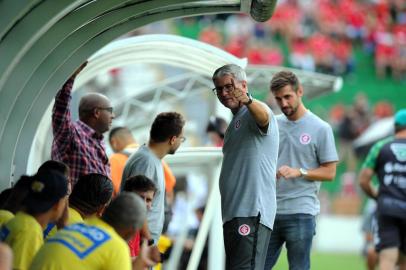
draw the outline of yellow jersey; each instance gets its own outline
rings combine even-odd
[[[12,219],[3,226],[1,230],[1,237],[5,243],[7,243],[11,248],[13,252],[13,269],[24,270],[28,269],[34,257],[43,244],[43,232],[42,228],[35,218],[32,216],[23,212],[18,212],[13,219]]]
[[[87,220],[83,223],[79,223],[73,224],[59,231],[44,244],[34,259],[30,269],[33,270],[69,270],[73,269],[77,270],[108,269],[130,270],[132,267],[129,249],[127,244],[110,225],[98,218],[94,217]]]
[[[68,209],[69,218],[68,216],[68,225],[71,225],[77,223],[83,223],[84,221],[83,217],[82,217],[78,211],[70,207]]]
[[[85,221],[84,220],[78,211],[70,207],[68,209],[68,218],[67,225],[70,225],[76,223],[82,223]],[[48,227],[45,229],[44,234],[44,238],[47,239],[55,235],[58,230],[57,225],[56,227],[55,223],[48,224]]]
[[[0,226],[1,226],[9,221],[13,218],[14,218],[14,214],[11,212],[7,210],[1,209],[0,210]]]

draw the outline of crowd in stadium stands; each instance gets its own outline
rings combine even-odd
[[[279,65],[288,64],[296,68],[307,70],[339,75],[351,73],[355,69],[354,52],[355,47],[361,48],[374,58],[377,76],[384,77],[389,69],[393,77],[399,79],[406,74],[406,7],[403,0],[365,0],[361,1],[351,0],[336,1],[332,0],[317,0],[313,1],[299,0],[279,0],[278,5],[272,18],[264,23],[256,23],[246,15],[222,15],[177,19],[174,24],[158,30],[165,32],[174,27],[177,34],[203,41],[225,50],[238,57],[247,57],[250,64]],[[289,59],[284,59],[284,53],[275,41],[279,37],[283,39],[289,52]]]

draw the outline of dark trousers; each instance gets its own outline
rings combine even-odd
[[[271,234],[271,230],[267,227],[261,224],[259,216],[257,217],[239,217],[227,222],[223,225],[223,229],[226,258],[226,269],[231,270],[250,269],[248,270],[262,269],[264,268],[268,245]]]

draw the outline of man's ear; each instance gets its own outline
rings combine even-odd
[[[169,144],[172,145],[176,142],[176,140],[177,136],[172,136],[169,140]]]
[[[297,93],[299,97],[303,97],[303,87],[300,85],[299,85]]]
[[[111,146],[112,149],[117,149],[117,141],[115,137],[112,137],[109,142]]]
[[[247,81],[243,80],[242,82],[241,80],[241,84],[244,90],[245,89],[247,91],[248,91],[247,86]]]
[[[97,217],[101,217],[103,214],[107,206],[107,203],[106,205],[100,206],[98,210],[96,211],[96,215]]]
[[[99,119],[101,111],[99,109],[95,108],[94,108],[92,112],[94,118]]]

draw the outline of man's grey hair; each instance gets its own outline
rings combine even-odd
[[[236,80],[240,82],[243,81],[247,81],[247,77],[245,72],[244,69],[237,65],[233,64],[227,64],[217,69],[214,73],[212,77],[213,82],[218,78],[220,78],[226,75],[229,75],[236,79]]]
[[[110,204],[105,211],[102,217],[102,221],[103,220],[114,228],[119,229],[135,228],[137,229],[141,228],[145,221],[147,212],[145,203],[138,195],[128,192],[121,192]]]

